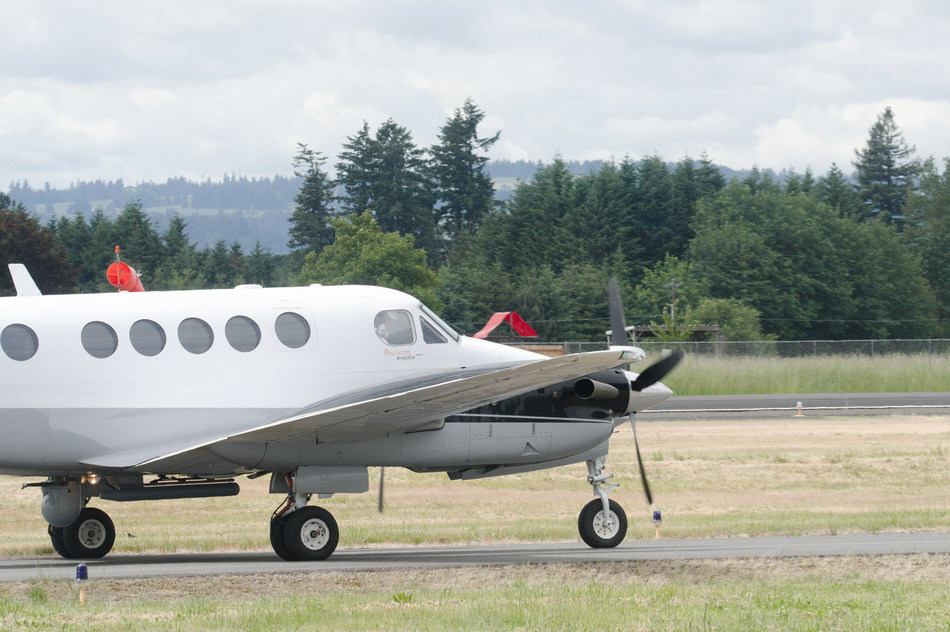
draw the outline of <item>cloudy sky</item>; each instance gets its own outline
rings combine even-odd
[[[254,176],[288,175],[298,141],[326,154],[331,166],[342,144],[367,121],[373,129],[390,117],[411,131],[418,145],[430,145],[448,116],[470,96],[487,115],[481,129],[487,136],[501,129],[501,138],[489,155],[494,159],[608,159],[658,154],[669,161],[706,152],[715,162],[735,168],[811,169],[822,175],[834,161],[849,173],[854,148],[862,146],[877,115],[889,104],[906,138],[922,156],[950,157],[950,4],[941,0],[777,0],[453,1],[329,0],[211,1],[4,0],[0,56],[0,190],[26,178],[33,186],[64,186],[78,179],[123,179],[128,184],[177,176],[220,179],[225,171]]]

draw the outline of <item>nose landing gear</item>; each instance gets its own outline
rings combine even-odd
[[[594,493],[597,498],[589,502],[581,511],[578,518],[578,529],[582,540],[592,548],[614,548],[623,541],[627,530],[627,517],[620,504],[607,498],[607,493],[620,486],[610,481],[613,475],[604,475],[605,455],[594,460],[587,460],[588,474],[588,482],[592,485]]]

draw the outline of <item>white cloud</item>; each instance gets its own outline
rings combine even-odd
[[[898,6],[879,0],[781,0],[766,3],[748,0],[604,0],[588,3],[489,0],[479,4],[427,1],[405,5],[373,0],[342,4],[289,0],[265,4],[240,0],[225,5],[151,0],[130,5],[113,0],[94,3],[12,1],[6,4],[0,55],[18,62],[0,66],[0,179],[64,185],[78,178],[163,179],[170,176],[213,177],[237,169],[254,176],[288,172],[297,141],[328,155],[331,166],[342,143],[366,121],[375,127],[388,117],[409,128],[418,144],[430,145],[447,116],[469,96],[486,112],[485,133],[503,132],[491,157],[549,161],[553,156],[586,159],[658,154],[671,161],[706,150],[713,160],[735,168],[761,167],[823,170],[834,161],[845,170],[883,106],[891,105],[908,141],[923,155],[950,156],[947,85],[950,76],[950,48],[939,45],[950,22],[950,5],[932,0],[910,0]]]

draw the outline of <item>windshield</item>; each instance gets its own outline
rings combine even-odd
[[[422,312],[434,322],[436,326],[442,330],[454,340],[457,341],[460,339],[460,335],[433,312],[424,305],[420,303],[419,306]]]

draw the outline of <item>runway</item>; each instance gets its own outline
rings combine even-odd
[[[81,562],[87,563],[90,580],[103,579],[263,574],[270,573],[450,568],[489,565],[515,565],[626,562],[653,560],[866,555],[933,553],[950,553],[950,533],[901,533],[836,536],[764,537],[670,540],[637,540],[625,542],[615,549],[591,549],[579,542],[547,544],[524,544],[504,546],[464,546],[337,550],[330,559],[322,562],[284,562],[272,553],[239,553],[112,556],[97,560],[65,560],[55,557],[9,559],[0,561],[0,582],[44,579],[63,580],[75,579],[75,566]]]
[[[643,421],[709,419],[783,418],[796,415],[801,402],[803,416],[875,416],[898,415],[929,415],[950,414],[950,393],[865,393],[782,395],[683,396],[674,396],[653,408],[638,413],[637,418]]]

